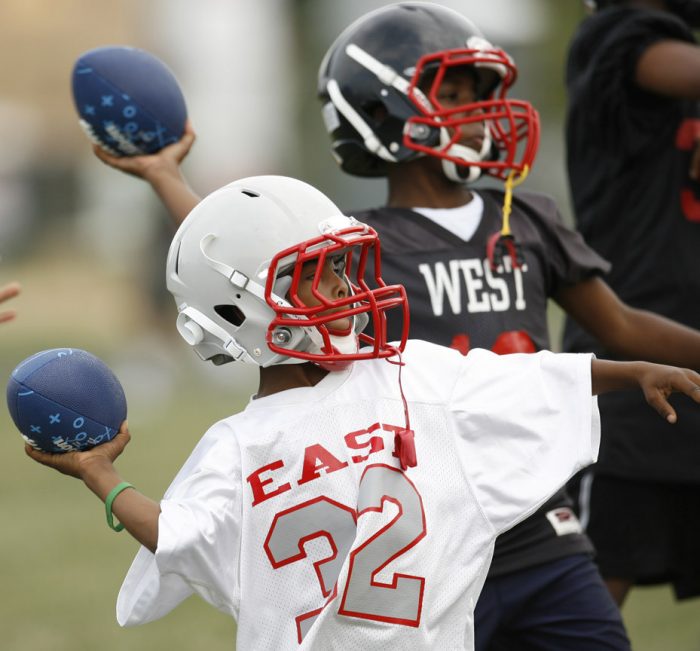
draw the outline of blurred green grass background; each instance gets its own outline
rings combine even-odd
[[[0,412],[0,514],[3,520],[0,541],[0,649],[6,651],[170,651],[174,649],[234,649],[235,623],[194,596],[161,621],[131,629],[120,629],[114,615],[117,593],[138,545],[124,532],[117,534],[106,528],[103,505],[77,481],[35,464],[24,455],[22,443],[3,402]],[[97,260],[53,258],[45,251],[40,266],[35,263],[6,270],[23,280],[23,295],[13,302],[21,314],[14,323],[0,325],[0,376],[4,382],[18,362],[38,350],[66,345],[89,349],[109,363],[121,378],[129,401],[129,421],[133,440],[117,464],[121,474],[149,496],[160,497],[202,433],[212,422],[241,408],[254,388],[255,371],[239,374],[241,369],[207,369],[174,335],[174,313],[166,312],[161,329],[140,338],[139,300],[127,278],[101,270]],[[700,616],[698,600],[676,603],[666,587],[635,589],[623,612],[636,651],[700,651]],[[100,288],[99,294],[88,292],[87,285]]]

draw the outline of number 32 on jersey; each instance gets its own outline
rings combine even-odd
[[[316,618],[337,596],[337,579],[346,557],[350,558],[347,581],[338,607],[339,615],[386,622],[392,624],[416,627],[420,624],[425,577],[394,573],[390,582],[380,582],[376,577],[386,566],[420,542],[426,536],[426,525],[422,499],[415,486],[401,470],[384,464],[372,464],[365,469],[361,478],[356,509],[323,496],[301,503],[277,514],[274,518],[264,544],[265,550],[273,569],[308,560],[304,545],[315,538],[326,537],[332,553],[313,564],[321,591],[326,601],[321,608],[296,616],[298,639],[300,643]],[[394,503],[399,513],[390,521],[353,549],[358,519],[371,512],[382,512],[387,502]]]

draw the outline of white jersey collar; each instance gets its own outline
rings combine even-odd
[[[317,385],[310,387],[300,387],[286,390],[261,398],[250,397],[246,411],[253,409],[257,410],[301,404],[312,404],[321,400],[332,393],[345,383],[350,377],[355,365],[353,364],[343,371],[330,371]]]
[[[484,208],[483,198],[478,194],[472,191],[473,198],[469,203],[455,208],[435,208],[415,207],[411,209],[422,215],[465,241],[470,241],[477,229],[483,216]]]

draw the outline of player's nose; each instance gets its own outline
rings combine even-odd
[[[330,290],[329,293],[330,297],[334,299],[338,299],[346,297],[348,293],[348,289],[345,281],[342,275],[337,274],[332,265],[328,264],[324,270],[325,281]]]

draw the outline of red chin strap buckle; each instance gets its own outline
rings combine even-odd
[[[393,349],[398,357],[398,361],[394,361],[388,357],[387,362],[398,365],[398,380],[399,390],[404,409],[405,423],[404,429],[395,429],[393,457],[398,458],[402,470],[407,470],[407,468],[417,466],[417,456],[414,437],[414,432],[410,426],[410,420],[407,401],[403,390],[401,373],[404,363],[401,358],[401,351],[398,349]]]
[[[503,260],[506,255],[510,256],[512,262],[513,268],[522,268],[525,262],[521,247],[512,234],[505,235],[500,232],[497,232],[490,236],[487,245],[487,254],[492,270],[497,271],[501,270],[503,266]]]
[[[395,432],[394,443],[394,456],[398,458],[402,469],[405,470],[409,467],[415,467],[417,464],[417,457],[414,438],[414,432],[409,429],[403,429]]]

